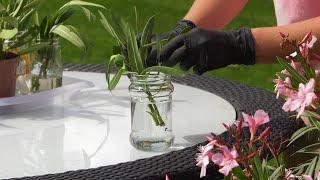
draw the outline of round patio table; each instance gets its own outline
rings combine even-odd
[[[228,135],[223,132],[222,122],[231,125],[236,118],[241,116],[241,112],[253,113],[258,109],[263,109],[268,112],[271,118],[271,134],[270,139],[276,146],[284,139],[289,137],[302,124],[281,110],[283,100],[276,100],[273,93],[251,87],[231,81],[215,78],[211,78],[189,75],[184,78],[174,79],[176,91],[174,102],[173,116],[180,120],[174,121],[173,127],[176,135],[175,146],[165,153],[150,153],[136,150],[128,144],[128,134],[130,130],[130,124],[129,99],[127,91],[128,81],[121,80],[119,87],[112,95],[103,90],[102,78],[104,69],[103,65],[80,65],[66,64],[65,71],[83,71],[87,73],[71,72],[65,72],[66,77],[79,78],[92,81],[97,88],[93,88],[75,93],[71,97],[67,97],[69,104],[63,100],[56,100],[51,106],[38,108],[30,112],[17,112],[13,114],[0,115],[0,128],[7,130],[0,134],[0,144],[2,148],[0,157],[0,178],[51,179],[165,179],[165,174],[169,175],[171,180],[180,179],[199,179],[199,168],[195,166],[195,156],[198,144],[204,141],[207,134],[213,132],[221,135],[228,139]],[[218,179],[222,177],[215,169],[214,165],[210,165],[206,179]]]

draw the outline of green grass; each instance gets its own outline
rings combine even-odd
[[[194,0],[110,0],[92,0],[92,2],[100,3],[117,12],[129,20],[134,21],[133,7],[136,6],[143,21],[148,17],[152,15],[156,15],[156,32],[160,33],[161,32],[167,31],[174,26],[177,21],[183,17],[191,5]],[[90,42],[90,47],[88,57],[85,61],[80,61],[80,50],[66,42],[62,41],[62,49],[64,62],[83,63],[98,64],[105,63],[111,54],[114,42],[101,26],[98,21],[91,23],[86,22],[83,17],[77,15],[70,20],[70,23],[79,28],[80,30]],[[279,65],[257,65],[255,66],[237,66],[229,67],[209,72],[205,75],[212,76],[216,76],[239,81],[258,87],[270,90],[273,88],[272,80],[276,71],[280,70]],[[229,25],[225,28],[229,29],[246,26],[251,27],[271,26],[276,24],[272,0],[260,0],[258,1],[249,1],[249,3],[241,14]],[[65,0],[48,0],[49,3],[44,4],[41,14],[51,13],[65,2]]]

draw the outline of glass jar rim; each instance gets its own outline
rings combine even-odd
[[[163,81],[169,81],[171,80],[171,76],[170,75],[159,72],[148,72],[148,73],[144,75],[133,73],[129,75],[130,77],[130,81],[133,82],[146,82]]]

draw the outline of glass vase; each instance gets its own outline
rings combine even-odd
[[[31,75],[32,73],[31,84],[31,92],[33,93],[45,91],[56,88],[61,87],[62,85],[63,66],[61,60],[61,48],[60,44],[59,39],[52,39],[48,40],[39,40],[35,41],[36,45],[41,43],[44,46],[31,54],[32,68]]]
[[[170,76],[163,74],[155,73],[151,73],[147,75],[130,75],[131,84],[129,88],[131,99],[131,127],[130,142],[136,149],[147,151],[164,151],[173,145],[174,136],[172,130],[172,99],[173,87]]]

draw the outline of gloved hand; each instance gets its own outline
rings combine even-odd
[[[155,35],[151,38],[151,42],[156,42],[154,41],[161,40],[171,38],[173,38],[181,34],[186,28],[190,30],[196,27],[196,25],[192,22],[188,20],[181,20],[179,21],[178,21],[174,29],[168,32],[160,34],[161,35]],[[152,46],[149,55],[147,59],[152,59],[155,61],[146,61],[149,63],[146,65],[150,66],[153,66],[158,64],[157,61],[157,48],[156,46]]]
[[[160,61],[167,66],[173,66],[179,63],[182,69],[186,71],[193,67],[195,73],[201,75],[207,71],[224,67],[231,64],[241,64],[250,65],[255,63],[255,43],[250,29],[246,28],[242,28],[238,30],[224,31],[210,31],[198,28],[195,28],[187,33],[178,36],[166,44],[162,49],[160,53]],[[152,65],[156,59],[148,59]]]

